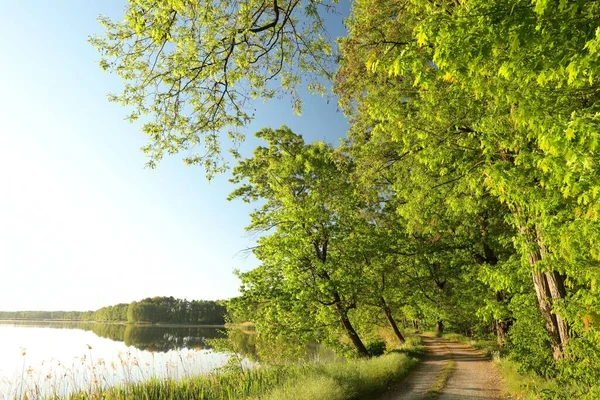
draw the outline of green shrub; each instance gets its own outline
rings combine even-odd
[[[511,301],[510,307],[516,320],[509,331],[509,358],[518,364],[520,372],[524,373],[532,371],[544,377],[550,377],[554,376],[556,372],[554,363],[551,352],[548,345],[549,338],[542,317],[537,309],[535,294],[527,295],[515,295]]]
[[[376,340],[369,342],[366,347],[368,352],[372,356],[380,356],[384,354],[386,350],[386,343],[382,340]]]

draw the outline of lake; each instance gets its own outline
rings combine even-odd
[[[26,392],[32,399],[45,394],[65,395],[73,391],[84,390],[94,386],[109,386],[156,377],[169,377],[178,378],[205,373],[225,364],[228,358],[227,354],[213,351],[205,339],[224,337],[223,328],[162,326],[147,326],[68,322],[0,321],[0,398],[21,398]]]

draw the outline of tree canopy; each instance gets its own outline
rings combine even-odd
[[[143,130],[148,136],[148,142],[142,150],[148,155],[148,165],[153,168],[164,155],[191,150],[185,158],[186,163],[203,165],[209,175],[223,169],[220,134],[228,130],[230,139],[234,141],[241,139],[238,129],[252,119],[252,99],[269,99],[282,92],[292,95],[295,110],[301,111],[302,101],[298,94],[298,85],[304,81],[313,92],[324,93],[325,87],[320,77],[333,75],[332,43],[324,29],[323,15],[334,10],[334,1],[310,0],[250,0],[246,1],[216,0],[205,1],[173,0],[165,1],[129,0],[123,21],[114,21],[102,16],[99,21],[105,28],[105,34],[91,37],[90,42],[101,52],[101,68],[118,74],[125,84],[121,94],[110,94],[109,99],[131,107],[130,121],[145,116]]]

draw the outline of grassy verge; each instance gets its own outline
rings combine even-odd
[[[438,377],[433,387],[428,391],[426,395],[426,399],[430,400],[435,399],[440,395],[446,384],[452,375],[456,368],[456,363],[452,360],[448,360],[445,364],[440,375]]]
[[[273,400],[293,399],[298,400],[345,400],[367,398],[385,391],[391,383],[401,380],[418,362],[417,358],[423,351],[418,338],[410,338],[406,343],[390,353],[379,357],[339,362],[257,366],[253,368],[242,368],[234,363],[205,375],[178,380],[172,379],[152,379],[139,383],[130,383],[108,388],[97,387],[71,395],[70,399],[100,399],[113,400],[136,399],[179,399],[230,400],[234,399]]]
[[[504,395],[511,398],[526,400],[533,400],[547,398],[570,398],[556,395],[561,392],[567,392],[566,388],[559,388],[555,381],[545,379],[533,373],[527,374],[519,373],[517,364],[509,360],[503,359],[497,363],[501,372],[501,377]]]
[[[290,380],[283,385],[275,389],[263,397],[256,397],[256,399],[273,400],[285,400],[289,399],[302,400],[337,400],[358,399],[384,392],[392,382],[400,380],[406,376],[412,367],[417,364],[417,360],[404,354],[392,353],[367,360],[358,360],[345,363],[335,363],[321,364],[314,370],[299,379]]]

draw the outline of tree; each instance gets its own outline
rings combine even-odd
[[[512,227],[515,244],[523,262],[522,268],[499,268],[518,275],[508,276],[503,281],[520,282],[523,276],[529,275],[554,358],[562,358],[585,307],[592,308],[590,279],[594,279],[598,255],[588,250],[597,246],[597,219],[596,160],[598,92],[598,35],[596,18],[600,4],[595,1],[582,3],[513,1],[480,1],[423,3],[364,0],[355,3],[347,37],[342,44],[343,58],[337,77],[337,89],[346,110],[355,116],[355,136],[373,143],[369,154],[385,154],[395,147],[397,156],[410,155],[431,173],[448,176],[439,185],[462,186],[466,194],[477,200],[485,191],[505,206],[505,218]],[[570,286],[576,295],[567,294]]]
[[[264,129],[255,135],[267,141],[269,147],[257,147],[252,158],[241,161],[234,169],[232,182],[242,185],[230,195],[230,199],[240,197],[247,202],[261,200],[265,203],[252,213],[252,221],[247,229],[266,233],[258,241],[258,247],[253,251],[257,258],[267,264],[276,273],[281,273],[281,282],[295,293],[296,301],[310,308],[313,303],[319,311],[318,317],[327,325],[335,318],[357,353],[362,356],[369,355],[350,319],[349,312],[356,307],[360,290],[363,265],[356,265],[347,255],[348,243],[353,227],[351,215],[358,206],[354,199],[352,186],[344,169],[349,168],[347,159],[324,143],[305,144],[302,138],[285,127],[278,130]]]
[[[308,343],[321,343],[327,339],[325,334],[327,327],[317,318],[318,308],[315,302],[299,301],[297,297],[298,291],[294,284],[286,280],[280,265],[263,260],[262,264],[250,271],[238,274],[241,281],[240,296],[230,300],[227,307],[228,315],[234,315],[242,321],[252,321],[255,325],[256,333],[255,348],[256,354],[260,359],[275,362],[290,360],[305,359]]]
[[[161,297],[147,298],[137,302],[133,302],[128,305],[125,315],[128,322],[134,323],[138,322],[161,323],[188,324],[215,324],[219,325],[224,324],[225,307],[216,301],[204,301],[200,300],[188,301],[184,299],[177,299],[172,297]],[[112,306],[118,307],[123,305]]]
[[[304,76],[309,76],[308,88],[323,94],[325,89],[318,76],[330,76],[333,70],[331,46],[324,31],[323,14],[332,11],[334,2],[318,0],[252,0],[241,2],[226,0],[197,1],[177,0],[157,2],[145,0],[129,0],[123,21],[116,22],[102,16],[99,21],[106,29],[104,36],[94,36],[89,40],[102,54],[100,66],[105,70],[117,73],[124,82],[123,93],[110,95],[109,99],[132,107],[131,121],[148,114],[152,118],[142,126],[150,142],[142,149],[149,156],[148,165],[153,168],[164,155],[204,146],[205,154],[195,153],[185,158],[186,163],[204,165],[209,175],[222,169],[220,131],[231,127],[230,138],[235,141],[242,137],[235,130],[252,120],[250,100],[258,98],[269,99],[281,92],[291,93],[296,110],[302,109],[296,89]]]

